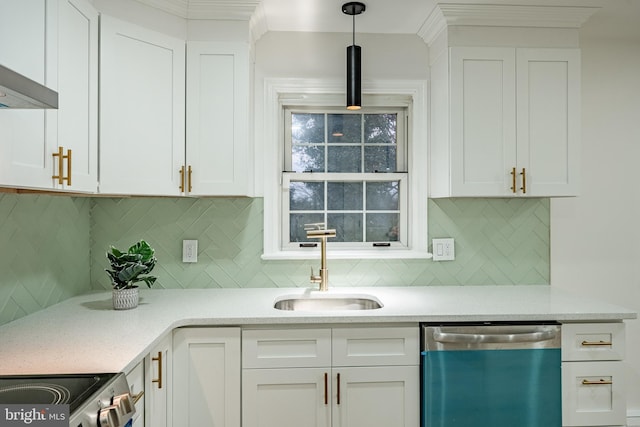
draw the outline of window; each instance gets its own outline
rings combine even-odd
[[[289,192],[283,199],[283,246],[288,249],[305,248],[311,246],[306,243],[318,241],[306,238],[305,224],[322,223],[336,230],[336,237],[329,240],[333,247],[357,249],[376,247],[407,247],[407,220],[406,123],[406,108],[377,108],[363,109],[357,112],[345,112],[344,108],[317,108],[289,107],[285,109],[285,148],[283,188]]]
[[[343,82],[296,79],[265,79],[264,130],[257,133],[257,157],[262,160],[264,195],[264,259],[309,259],[318,257],[318,249],[309,246],[317,241],[307,241],[304,223],[326,223],[337,231],[337,237],[328,239],[328,257],[335,258],[429,258],[427,239],[427,182],[426,81],[363,82],[363,110],[348,113],[344,107]]]

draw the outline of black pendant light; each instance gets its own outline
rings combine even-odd
[[[364,12],[366,8],[364,4],[359,2],[349,2],[342,5],[342,12],[353,17],[353,23],[352,32],[353,38],[352,45],[347,47],[347,110],[359,110],[361,107],[361,47],[355,44],[355,16]]]

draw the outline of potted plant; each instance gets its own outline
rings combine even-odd
[[[106,254],[112,268],[104,270],[110,275],[113,288],[113,305],[116,310],[134,308],[138,305],[139,295],[137,282],[145,282],[149,288],[155,283],[156,277],[147,275],[154,269],[157,260],[154,256],[155,252],[145,240],[141,240],[129,248],[125,253],[111,245]]]

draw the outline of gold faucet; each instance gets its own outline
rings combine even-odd
[[[305,231],[307,231],[307,239],[320,239],[321,247],[321,266],[318,275],[314,275],[313,268],[312,266],[310,279],[311,283],[319,283],[319,291],[328,291],[328,274],[326,252],[326,239],[336,237],[336,229],[326,229],[326,224],[322,223],[316,223],[314,224],[305,224]]]

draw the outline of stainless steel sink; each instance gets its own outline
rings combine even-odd
[[[356,295],[321,295],[316,296],[288,296],[278,300],[274,303],[274,308],[279,310],[298,311],[325,311],[348,310],[369,310],[382,308],[382,303],[372,296]]]

